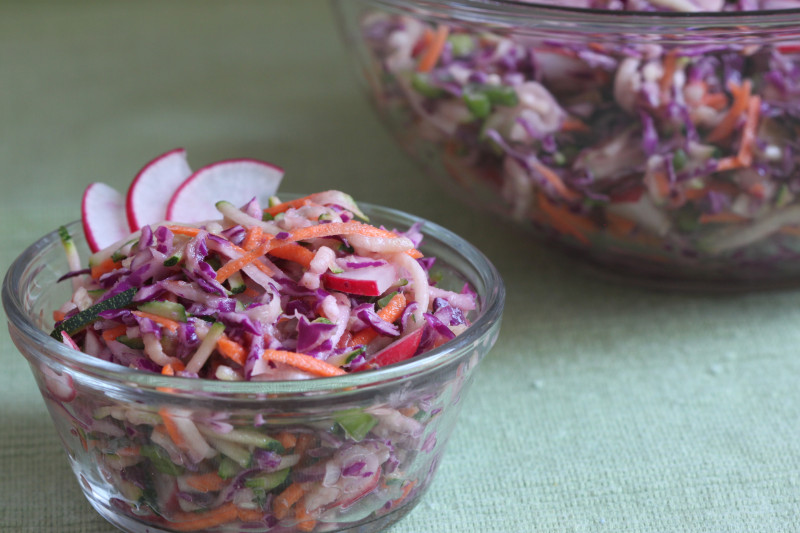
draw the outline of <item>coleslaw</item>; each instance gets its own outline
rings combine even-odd
[[[368,10],[359,23],[369,60],[366,74],[377,105],[407,150],[436,173],[451,176],[450,184],[481,207],[487,207],[598,261],[668,278],[764,279],[798,272],[800,217],[796,104],[799,48],[795,42],[754,43],[686,37],[684,44],[663,45],[656,39],[566,37],[568,29],[551,39],[543,32],[459,22],[437,23],[404,14]],[[563,7],[637,11],[740,11],[793,7],[783,2],[603,1],[551,2]]]
[[[435,260],[418,252],[422,234],[419,224],[401,231],[369,225],[351,197],[338,191],[327,191],[283,202],[274,197],[264,208],[255,199],[241,208],[223,201],[216,204],[223,218],[190,225],[167,222],[146,226],[121,242],[93,254],[84,269],[68,231],[61,234],[72,271],[61,278],[72,283],[72,298],[53,314],[57,320],[51,336],[87,354],[137,370],[190,379],[229,381],[277,381],[320,379],[380,368],[423,354],[464,332],[477,308],[476,294],[465,284],[460,292],[438,287]],[[49,404],[58,423],[71,423],[70,431],[119,492],[106,496],[114,508],[135,520],[170,531],[228,530],[291,531],[329,530],[337,524],[354,523],[389,514],[426,485],[433,471],[417,472],[417,456],[434,451],[441,398],[434,393],[398,398],[396,405],[376,397],[370,405],[341,409],[329,416],[309,415],[307,422],[281,426],[281,418],[298,414],[264,411],[225,413],[187,407],[136,405],[78,395],[70,377],[43,368]]]

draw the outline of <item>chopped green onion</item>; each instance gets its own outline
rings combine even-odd
[[[377,418],[359,408],[353,408],[335,413],[333,417],[336,422],[345,432],[349,437],[356,441],[360,441],[364,439],[367,434],[378,422]]]

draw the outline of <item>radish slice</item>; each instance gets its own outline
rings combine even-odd
[[[126,214],[129,227],[132,233],[138,230],[144,225],[157,223],[165,220],[169,201],[181,185],[192,173],[187,161],[185,148],[178,148],[165,153],[152,160],[139,171],[128,190],[126,198]]]
[[[275,195],[283,175],[283,169],[268,163],[251,159],[237,159],[215,163],[200,169],[186,179],[172,197],[167,208],[167,220],[189,223],[218,218],[219,214],[215,206],[218,201],[224,200],[238,206],[246,204],[256,196],[265,205],[268,198]]]
[[[72,377],[66,373],[61,373],[47,366],[40,366],[44,378],[47,391],[54,397],[60,401],[65,402],[70,402],[75,398],[77,394]]]
[[[393,265],[387,263],[379,266],[370,266],[359,268],[336,274],[328,272],[322,276],[322,281],[327,289],[353,294],[367,296],[378,296],[384,293],[397,279],[397,274]]]
[[[124,197],[117,191],[108,185],[98,182],[90,184],[85,190],[82,199],[82,223],[85,236],[92,252],[96,252],[109,246],[127,237],[130,233],[124,210]]]
[[[357,367],[352,369],[352,372],[359,372],[364,370],[380,368],[385,366],[403,361],[412,357],[416,353],[422,338],[423,328],[419,328],[388,345],[382,350],[371,356],[368,360]]]

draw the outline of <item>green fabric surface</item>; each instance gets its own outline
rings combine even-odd
[[[175,146],[187,147],[192,167],[229,157],[258,157],[285,167],[284,190],[302,192],[338,187],[362,200],[407,210],[444,225],[469,239],[496,263],[509,289],[501,338],[479,370],[431,490],[393,532],[489,532],[800,531],[800,357],[800,293],[796,290],[717,295],[660,292],[606,282],[490,217],[470,211],[446,195],[405,158],[375,116],[354,79],[328,3],[281,1],[3,2],[0,6],[0,245],[0,266],[4,273],[15,256],[39,236],[79,216],[80,193],[90,181],[104,181],[123,190],[146,160]],[[0,532],[96,533],[114,530],[83,499],[24,359],[4,332],[0,337]]]

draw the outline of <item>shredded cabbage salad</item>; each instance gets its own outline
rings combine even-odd
[[[796,272],[800,251],[800,194],[797,96],[800,86],[800,46],[791,42],[760,46],[698,39],[694,44],[662,45],[654,41],[566,39],[563,31],[558,39],[507,28],[494,32],[471,25],[437,25],[411,16],[369,11],[361,21],[361,31],[371,59],[367,74],[376,102],[408,151],[452,178],[451,184],[472,194],[474,199],[577,250],[614,261],[629,260],[631,268],[649,268],[668,277],[717,273],[740,278],[767,276],[783,268]],[[642,11],[739,11],[793,7],[784,2],[665,0],[640,2],[580,0],[555,5]]]
[[[469,327],[469,315],[477,308],[476,295],[466,284],[460,292],[438,288],[434,257],[424,257],[418,250],[422,237],[419,224],[401,231],[369,225],[351,197],[338,191],[327,191],[284,202],[274,198],[263,208],[255,199],[241,208],[223,201],[216,204],[222,218],[188,226],[169,222],[145,226],[127,240],[91,255],[88,268],[82,268],[70,235],[61,233],[72,271],[63,278],[72,281],[73,297],[58,310],[52,336],[90,355],[134,369],[186,378],[231,381],[304,380],[372,370],[417,356],[452,339]],[[436,445],[437,395],[402,399],[399,407],[386,402],[334,412],[330,418],[273,431],[279,413],[240,414],[98,401],[75,393],[72,380],[51,371],[44,376],[57,413],[73,423],[72,431],[121,493],[109,496],[112,504],[135,519],[181,532],[246,523],[258,530],[328,530],[332,523],[353,522],[389,513],[426,484],[430,472],[414,473],[416,455],[431,452]]]

